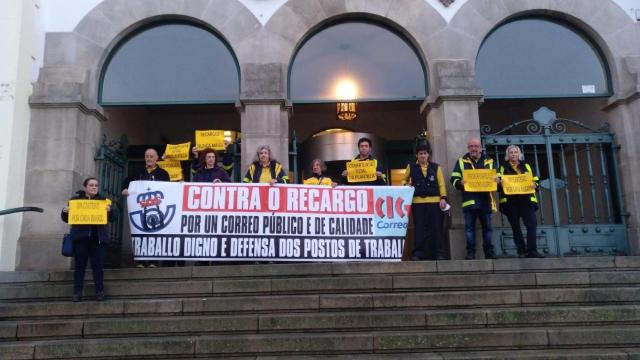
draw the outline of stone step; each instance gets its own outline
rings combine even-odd
[[[171,337],[128,337],[107,339],[67,340],[49,340],[0,343],[0,353],[4,359],[35,359],[109,357],[125,358],[166,357],[222,356],[227,355],[239,356],[268,355],[359,354],[443,351],[469,351],[547,349],[578,348],[633,347],[638,345],[640,338],[640,326],[616,326],[545,328],[479,329],[404,331],[353,333],[293,334],[270,334],[248,335],[243,334]]]
[[[357,354],[325,356],[327,355],[313,356],[261,356],[251,359],[256,360],[396,360],[400,358],[410,360],[633,360],[640,358],[640,348],[611,348],[607,349],[595,348],[589,349],[534,350],[485,351],[481,352],[446,352],[380,354]],[[212,359],[223,359],[221,358],[209,358]]]
[[[620,270],[640,269],[640,257],[604,257],[576,257],[531,259],[462,260],[429,261],[388,263],[359,262],[339,263],[303,263],[247,265],[242,263],[216,266],[193,266],[166,268],[129,269],[105,269],[105,280],[129,280],[172,279],[176,280],[195,279],[259,278],[341,276],[385,274],[386,275],[420,273],[464,273],[535,272]],[[35,271],[31,272],[0,272],[0,284],[6,283],[68,282],[72,280],[73,275],[72,271],[62,271],[42,272]]]
[[[343,293],[384,292],[491,289],[561,287],[617,286],[621,285],[634,286],[640,285],[640,271],[627,271],[571,272],[552,272],[468,274],[406,275],[399,274],[388,276],[372,275],[368,276],[292,278],[215,280],[163,281],[153,280],[139,281],[107,281],[105,285],[106,291],[111,298],[197,296],[230,296],[240,294],[262,294]],[[68,298],[72,291],[72,284],[29,283],[25,284],[0,284],[0,302],[42,299]],[[86,295],[93,294],[91,282],[87,282]]]
[[[151,317],[99,318],[42,320],[38,321],[0,321],[0,341],[31,340],[41,338],[91,338],[137,336],[158,336],[248,333],[254,334],[277,333],[298,333],[343,331],[347,332],[414,329],[418,330],[523,327],[562,326],[590,326],[620,324],[640,324],[640,305],[633,306],[559,307],[453,310],[424,311],[408,310],[391,312],[387,311],[280,314],[245,314],[230,316],[191,316],[179,314],[175,316]]]
[[[98,302],[86,300],[79,303],[63,301],[0,303],[0,319],[31,319],[124,316],[143,316],[175,314],[222,314],[292,312],[396,310],[401,309],[453,309],[503,306],[505,307],[557,305],[620,305],[625,304],[636,305],[640,303],[640,287],[603,287],[601,288],[567,288],[459,291],[347,294],[271,295],[214,297],[202,297],[159,299],[109,299],[103,302]]]

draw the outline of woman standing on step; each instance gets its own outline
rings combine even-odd
[[[70,235],[73,241],[73,253],[75,258],[74,277],[74,290],[72,301],[77,302],[81,300],[82,296],[85,271],[88,261],[91,261],[92,272],[94,281],[96,298],[99,301],[103,301],[105,297],[103,278],[103,262],[105,249],[108,238],[108,225],[71,225]],[[112,221],[113,215],[110,201],[98,194],[99,185],[98,180],[94,177],[89,177],[83,181],[84,190],[78,191],[76,196],[69,200],[107,200],[107,215],[108,221]],[[62,209],[61,216],[62,220],[67,224],[69,216],[69,203]]]
[[[514,241],[517,248],[518,257],[539,258],[545,257],[537,251],[536,236],[537,221],[536,216],[536,212],[538,208],[538,202],[535,192],[539,187],[539,179],[533,172],[530,165],[524,162],[524,156],[518,146],[514,145],[508,145],[505,156],[505,163],[500,166],[498,179],[500,196],[500,211],[507,217],[512,229]],[[501,177],[505,175],[520,175],[527,173],[531,174],[533,181],[531,185],[533,193],[520,195],[506,195],[502,186]],[[521,228],[519,223],[521,218],[527,230],[527,240],[525,245]]]
[[[416,161],[408,165],[406,169],[403,184],[414,187],[414,194],[412,204],[412,211],[415,228],[414,233],[414,246],[411,256],[411,261],[430,260],[445,260],[443,244],[443,224],[444,216],[443,211],[447,209],[447,196],[443,172],[439,164],[430,161],[431,148],[426,142],[416,146]],[[429,247],[427,239],[432,241]]]

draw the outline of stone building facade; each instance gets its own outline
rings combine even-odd
[[[49,269],[69,266],[66,260],[57,256],[60,236],[66,230],[57,215],[61,206],[86,176],[97,173],[95,155],[102,137],[117,111],[104,108],[98,103],[102,71],[112,52],[127,36],[155,22],[176,20],[190,22],[211,29],[227,42],[238,63],[240,88],[235,107],[239,114],[239,130],[242,135],[242,164],[245,169],[259,144],[269,144],[278,158],[287,164],[289,145],[297,114],[288,90],[290,68],[296,52],[309,36],[337,21],[364,19],[393,29],[412,45],[425,68],[427,95],[415,109],[419,127],[428,129],[436,159],[449,174],[454,161],[465,151],[467,138],[480,135],[481,117],[479,108],[484,101],[484,92],[476,82],[476,58],[485,38],[499,25],[511,19],[530,16],[559,20],[576,28],[599,48],[608,65],[611,95],[588,104],[597,115],[593,117],[608,121],[621,150],[617,153],[624,204],[629,214],[627,220],[630,252],[637,255],[640,242],[640,183],[640,163],[638,139],[640,135],[640,27],[620,2],[609,0],[475,0],[453,2],[448,8],[436,1],[416,0],[306,0],[272,1],[275,12],[266,19],[250,10],[245,2],[234,0],[104,0],[84,15],[73,31],[46,33],[43,62],[29,98],[29,130],[13,141],[26,143],[26,166],[23,185],[15,187],[24,193],[24,204],[43,207],[48,215],[23,214],[18,232],[3,231],[0,235],[2,269]],[[461,213],[455,210],[450,235],[452,257],[458,258],[464,249]],[[454,193],[452,204],[459,202]]]

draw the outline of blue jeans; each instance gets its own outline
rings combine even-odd
[[[466,246],[467,252],[475,253],[476,247],[475,229],[476,219],[479,219],[482,228],[483,248],[485,255],[488,253],[493,253],[492,234],[491,213],[480,209],[472,209],[468,210],[463,210],[465,224]]]

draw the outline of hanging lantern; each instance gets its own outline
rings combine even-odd
[[[357,118],[356,103],[354,102],[337,102],[337,119],[344,121],[352,121]]]

